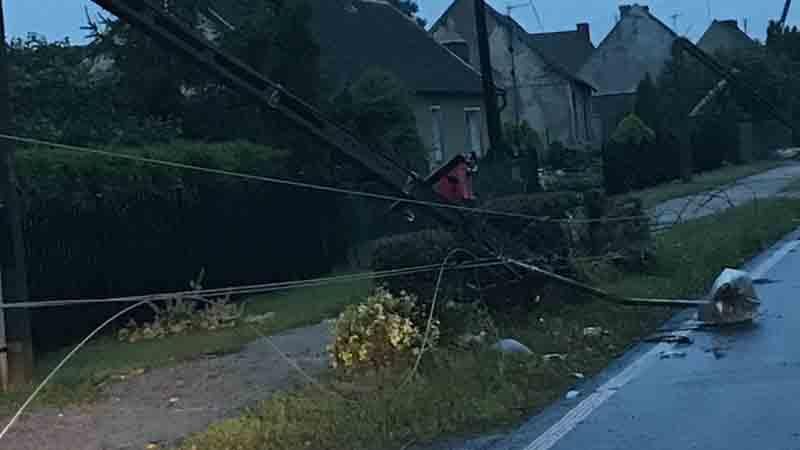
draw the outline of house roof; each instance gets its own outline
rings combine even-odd
[[[420,93],[445,93],[482,94],[482,79],[479,73],[438,42],[413,20],[388,3],[371,0],[309,0],[313,9],[311,27],[321,46],[323,65],[327,72],[337,77],[342,84],[356,78],[368,68],[375,67],[391,72],[406,84],[410,90]]]
[[[564,68],[577,76],[582,66],[591,55],[595,48],[587,36],[576,30],[577,31],[565,31],[559,32],[527,34],[528,43],[551,60],[561,62]]]
[[[358,78],[367,69],[378,68],[394,74],[414,93],[482,95],[482,79],[480,73],[436,41],[412,19],[385,1],[379,0],[306,0],[312,9],[310,28],[320,46],[321,54],[321,65],[329,82],[340,88]],[[227,21],[234,22],[238,12],[230,0],[202,0]]]
[[[739,28],[736,20],[714,20],[698,42],[697,46],[704,51],[708,53],[713,54],[721,50],[747,50],[757,48],[758,44]]]
[[[586,49],[577,45],[571,40],[575,38],[571,32],[565,32],[529,34],[519,23],[494,9],[490,4],[486,3],[486,13],[503,26],[512,27],[518,36],[522,36],[525,43],[544,60],[546,64],[565,77],[594,89],[591,82],[578,74],[575,61],[586,56]],[[447,17],[451,15],[458,1],[472,1],[470,0],[453,0],[444,12],[433,24],[430,29],[431,33],[437,30],[444,24]],[[571,51],[577,51],[580,55],[572,55]],[[593,47],[590,41],[589,46]],[[563,51],[571,54],[562,53]]]
[[[599,95],[628,94],[635,93],[639,83],[648,73],[654,78],[658,76],[671,57],[673,44],[680,36],[650,12],[649,7],[635,4],[620,6],[621,18],[601,42],[579,71],[581,76],[592,81],[597,88]]]

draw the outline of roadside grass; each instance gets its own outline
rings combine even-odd
[[[259,337],[258,333],[249,326],[241,325],[235,328],[216,332],[196,333],[168,337],[163,339],[140,341],[134,344],[119,341],[107,334],[86,346],[64,367],[37,399],[35,406],[62,406],[74,404],[83,404],[97,400],[105,383],[140,374],[145,370],[174,364],[208,354],[223,354],[239,351],[243,346]],[[246,315],[257,315],[269,312],[275,313],[274,319],[254,325],[260,333],[271,334],[315,323],[338,314],[346,305],[363,299],[372,286],[368,281],[353,282],[285,291],[257,296],[247,300]],[[20,404],[32,391],[32,387],[4,395],[0,393],[0,416],[5,415]],[[44,355],[37,364],[37,380],[41,380],[72,348],[67,348],[62,351]]]
[[[672,182],[626,194],[635,196],[641,199],[645,208],[651,208],[665,201],[706,191],[735,181],[756,174],[778,167],[784,163],[780,161],[762,161],[750,164],[731,166],[695,175],[691,183]]]
[[[543,306],[529,313],[498,319],[499,336],[516,338],[534,351],[533,357],[503,356],[490,351],[468,351],[445,347],[430,354],[416,381],[404,388],[398,388],[404,373],[395,374],[396,379],[384,380],[380,390],[348,392],[346,399],[315,388],[306,388],[277,395],[238,418],[222,422],[188,439],[180,449],[186,450],[259,449],[286,450],[301,448],[335,450],[403,449],[414,443],[430,442],[445,436],[468,435],[513,425],[546,406],[576,384],[580,375],[588,377],[598,372],[643,336],[653,331],[674,312],[664,308],[629,307],[596,301],[582,304],[569,303]],[[800,200],[777,199],[750,203],[715,216],[681,224],[655,238],[656,264],[645,274],[626,274],[611,270],[597,270],[594,280],[615,291],[626,294],[668,297],[702,295],[724,267],[736,267],[795,228],[797,224],[792,219],[800,214]],[[608,331],[598,336],[585,336],[583,330],[590,326]],[[545,360],[546,354],[559,354],[565,357]],[[363,379],[363,385],[374,385],[374,380]]]
[[[794,180],[789,184],[781,191],[784,193],[796,193],[800,192],[800,178]]]

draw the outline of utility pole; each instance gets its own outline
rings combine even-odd
[[[515,125],[520,123],[520,96],[516,66],[514,24],[512,15],[513,9],[521,7],[526,7],[529,5],[527,4],[514,5],[508,4],[506,8],[507,10],[507,17],[509,25],[508,33],[509,37],[509,50],[511,61],[511,72],[513,92],[512,94],[514,121]]]
[[[504,154],[504,147],[502,137],[502,130],[500,121],[496,86],[494,84],[491,61],[486,20],[486,8],[484,0],[474,0],[474,5],[476,25],[476,35],[478,44],[483,86],[483,91],[486,114],[487,126],[490,144],[490,149],[489,154],[494,158],[501,156],[497,153]]]
[[[27,284],[27,272],[25,262],[25,249],[23,241],[22,214],[14,161],[14,144],[7,140],[0,140],[0,256],[2,291],[0,301],[13,302],[25,301],[28,297]],[[6,377],[9,386],[22,386],[30,382],[33,376],[33,354],[32,337],[29,311],[23,309],[6,311],[0,317],[4,319],[4,325],[5,336],[0,337],[0,343],[5,344],[5,348],[0,348],[1,354],[6,356],[8,369]],[[8,49],[6,43],[3,1],[0,0],[0,85],[0,132],[12,135],[8,58]],[[0,361],[0,370],[5,365]]]

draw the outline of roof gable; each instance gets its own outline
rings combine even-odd
[[[564,31],[560,32],[528,34],[527,38],[530,45],[535,47],[541,53],[555,61],[560,61],[567,70],[574,74],[578,74],[582,66],[591,55],[595,49],[589,38],[577,30],[575,31]]]
[[[648,73],[654,78],[658,76],[671,58],[673,44],[680,36],[650,12],[649,7],[636,4],[620,6],[621,18],[601,42],[580,70],[581,76],[592,81],[597,88],[599,95],[634,93],[639,83]]]
[[[403,82],[408,89],[417,93],[432,93],[480,95],[482,91],[482,80],[480,74],[445,47],[436,42],[427,32],[412,19],[385,1],[377,0],[305,0],[313,10],[309,25],[320,47],[322,71],[334,87],[342,87],[356,79],[368,69],[377,68],[390,72]],[[203,0],[209,4],[228,5],[230,0]],[[226,20],[235,23],[235,18],[226,16]]]
[[[709,54],[713,54],[719,51],[724,51],[747,50],[757,48],[758,44],[739,28],[736,20],[724,20],[722,21],[714,20],[697,43],[698,47]]]
[[[567,56],[559,54],[561,52],[548,50],[542,39],[553,39],[549,42],[561,41],[559,45],[563,48],[566,41],[565,36],[558,36],[554,38],[544,37],[546,38],[533,37],[516,21],[493,8],[490,4],[486,3],[487,16],[501,26],[513,29],[515,35],[520,36],[525,45],[543,60],[546,65],[565,78],[587,86],[593,88],[590,81],[580,76],[574,66],[578,65],[575,60],[585,57],[585,49],[580,49],[581,55],[572,59],[572,55]],[[460,2],[469,2],[473,0],[454,0],[440,17],[434,23],[429,30],[431,34],[436,33],[446,22]],[[469,27],[474,31],[474,25],[470,22]],[[544,33],[541,35],[562,34],[558,33]],[[570,49],[574,49],[578,46],[570,46]],[[567,36],[568,40],[573,36]]]

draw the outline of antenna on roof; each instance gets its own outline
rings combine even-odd
[[[713,16],[712,11],[712,9],[711,0],[706,0],[707,18],[710,22],[711,21]]]
[[[677,28],[678,23],[678,19],[681,15],[682,17],[682,13],[675,13],[669,16],[672,20],[673,24],[673,30],[676,30]]]
[[[746,17],[744,18],[743,19],[743,26],[745,34],[748,34],[748,18]]]
[[[543,23],[539,14],[533,2],[533,0],[529,0],[528,3],[524,3],[516,4],[507,3],[506,8],[508,17],[511,18],[512,12],[515,9],[527,7],[530,7],[537,21],[539,28],[544,31]]]
[[[529,0],[529,3],[532,10],[537,20],[539,27],[544,32],[544,28],[542,20],[540,15],[535,5],[533,0]]]

